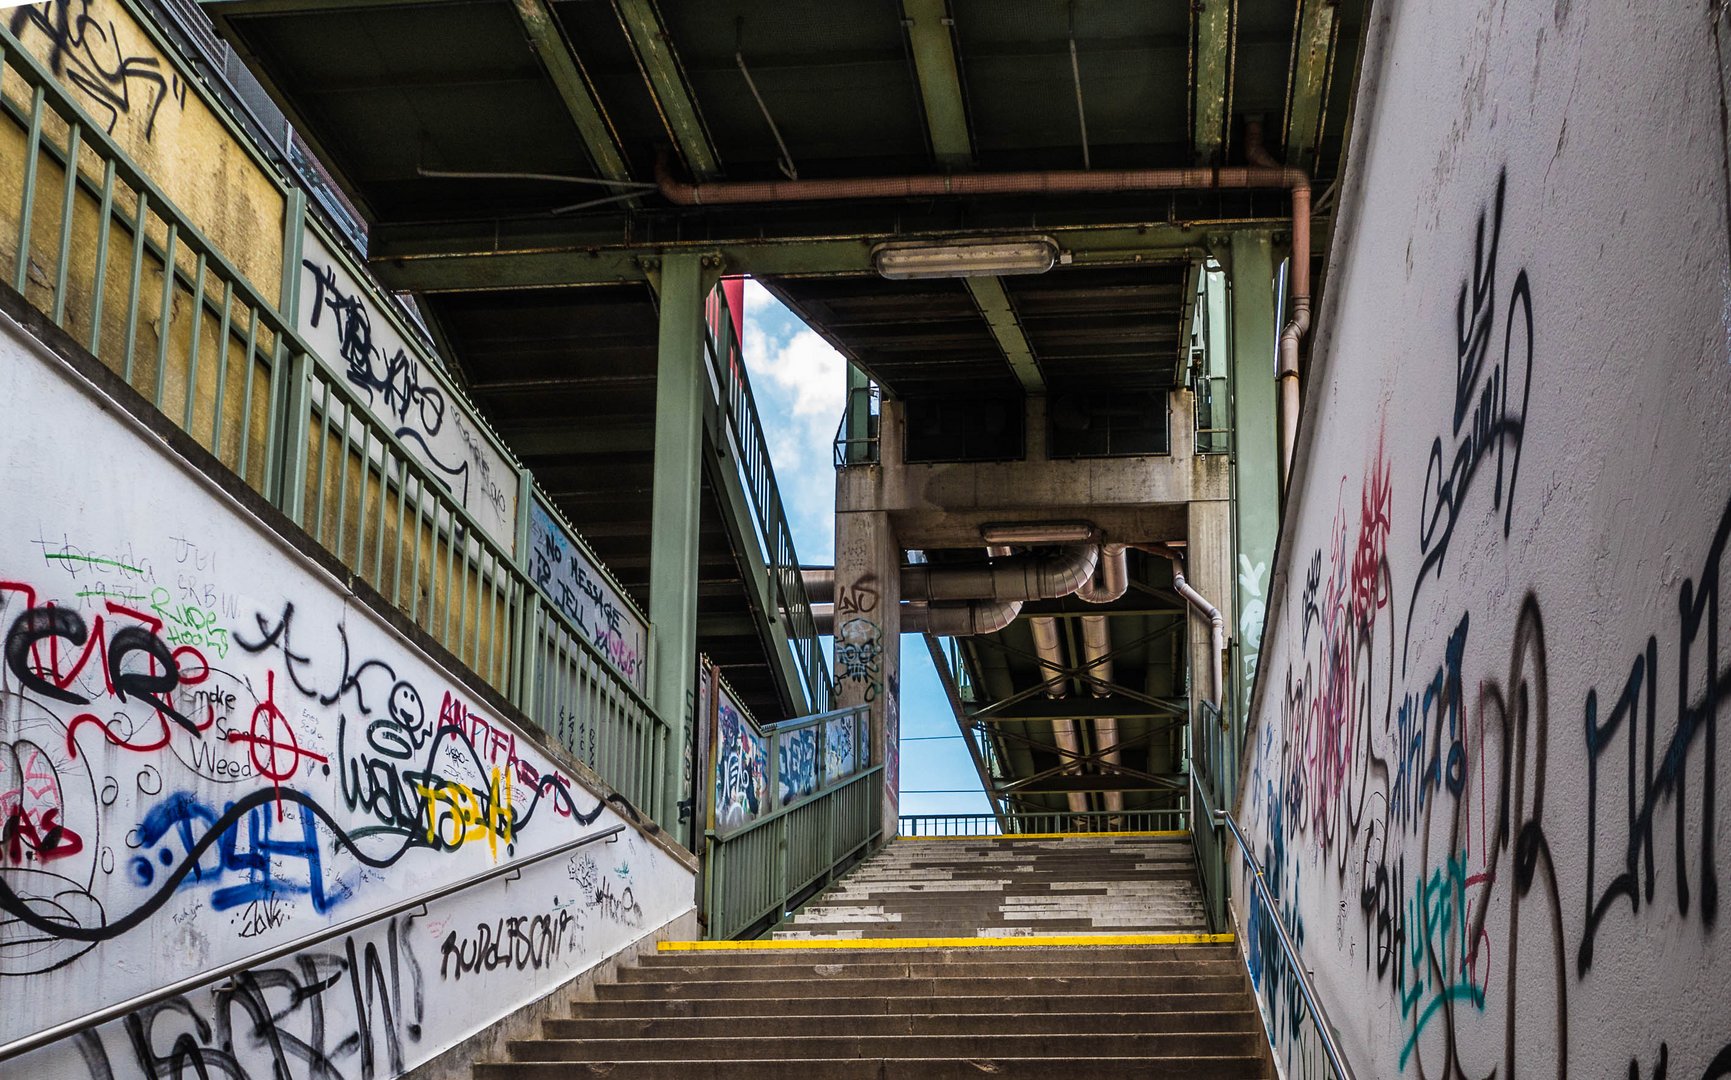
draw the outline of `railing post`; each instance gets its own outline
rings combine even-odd
[[[284,381],[283,404],[271,413],[276,430],[268,433],[267,446],[274,447],[280,466],[276,476],[277,489],[273,500],[288,518],[297,525],[304,527],[311,403],[310,388],[314,359],[309,352],[298,351],[289,356],[287,376]],[[274,364],[281,366],[285,350],[279,337]]]

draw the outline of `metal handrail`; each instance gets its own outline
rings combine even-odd
[[[1302,965],[1292,938],[1279,914],[1276,899],[1268,888],[1263,869],[1256,859],[1238,824],[1228,810],[1213,809],[1212,816],[1216,824],[1224,824],[1232,834],[1249,868],[1253,871],[1252,886],[1257,890],[1266,906],[1278,940],[1312,1015],[1320,1039],[1337,1076],[1344,1080],[1355,1080],[1355,1075],[1345,1062],[1333,1034],[1332,1027],[1308,972]]]
[[[423,893],[380,910],[334,924],[321,931],[273,947],[64,1022],[0,1046],[0,1062],[46,1046],[150,1006],[337,938],[493,879],[557,857],[625,831],[623,824],[559,845],[542,852],[511,861]]]

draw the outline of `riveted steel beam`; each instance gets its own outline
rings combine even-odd
[[[613,0],[613,7],[628,39],[662,121],[687,169],[696,180],[710,179],[720,175],[720,166],[710,138],[658,7],[654,0]]]
[[[760,277],[803,277],[875,274],[871,252],[877,244],[890,240],[952,238],[955,234],[883,233],[842,237],[713,239],[665,242],[530,243],[510,248],[481,248],[492,240],[453,232],[394,230],[387,226],[374,238],[371,269],[388,288],[430,293],[633,283],[648,280],[647,262],[685,251],[722,254],[731,273]],[[1209,235],[1220,230],[1217,224],[1204,229],[1180,224],[1150,223],[1096,227],[1082,226],[1041,230],[1055,239],[1072,266],[1110,267],[1167,264],[1206,256]],[[966,235],[1027,235],[1025,228],[971,232]]]
[[[1325,117],[1326,102],[1332,75],[1338,33],[1337,0],[1301,0],[1296,10],[1293,52],[1289,72],[1284,131],[1285,162],[1308,170],[1313,168],[1316,149]]]
[[[566,36],[548,0],[513,0],[513,7],[523,27],[531,47],[540,59],[577,130],[591,161],[602,179],[629,182],[630,176],[616,134],[577,55]]]
[[[1195,0],[1191,5],[1190,77],[1193,161],[1203,165],[1224,163],[1228,149],[1237,19],[1237,0]]]
[[[371,8],[403,8],[446,5],[467,0],[198,0],[199,6],[212,16],[279,15],[338,11]]]
[[[954,23],[949,13],[947,0],[902,0],[903,20],[923,104],[927,130],[935,159],[939,165],[948,168],[965,168],[972,164],[973,152],[953,34]]]
[[[1015,376],[1028,394],[1043,394],[1046,390],[1043,373],[1021,326],[1015,309],[1000,279],[993,277],[968,277],[964,281],[991,333]]]

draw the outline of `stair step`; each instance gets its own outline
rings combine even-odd
[[[1246,1006],[1231,1010],[1190,1011],[1186,1010],[1028,1013],[983,1012],[830,1014],[774,1016],[774,1032],[779,1036],[829,1036],[839,1031],[858,1036],[907,1035],[939,1035],[958,1030],[980,1035],[1172,1033],[1177,1032],[1261,1032],[1260,1015]],[[704,1017],[584,1017],[543,1021],[543,1034],[550,1039],[693,1038],[736,1039],[741,1031],[763,1025],[765,1017],[754,1015],[725,1015]]]
[[[1251,1032],[1187,1031],[1164,1033],[982,1035],[955,1031],[932,1035],[863,1035],[835,1032],[812,1036],[784,1036],[770,1023],[762,1023],[750,1037],[749,1052],[757,1059],[868,1058],[935,1058],[994,1056],[1037,1058],[1212,1056],[1253,1053],[1258,1035]],[[597,1061],[728,1060],[744,1048],[735,1039],[688,1038],[588,1039],[543,1039],[512,1041],[507,1049],[513,1061]]]
[[[1182,1076],[1188,1080],[1240,1080],[1272,1076],[1262,1054],[1220,1056],[1171,1056],[1152,1060],[1146,1057],[1018,1058],[997,1056],[964,1058],[887,1058],[739,1059],[731,1060],[695,1059],[662,1061],[528,1062],[480,1064],[475,1067],[474,1080],[572,1080],[579,1077],[605,1077],[609,1080],[690,1080],[693,1076],[713,1080],[981,1080],[1045,1080],[1064,1075],[1100,1080],[1143,1080],[1156,1075]],[[749,1041],[742,1039],[740,1049],[749,1051]]]
[[[862,996],[889,991],[904,994],[935,996],[993,996],[1005,994],[1031,995],[1044,993],[1108,995],[1116,993],[1148,992],[1152,980],[1135,976],[1103,975],[1071,978],[911,978],[896,981],[889,989],[881,979],[838,977],[794,977],[772,982],[733,983],[704,981],[681,982],[672,979],[599,985],[595,988],[598,1000],[643,999],[700,995],[715,998],[804,998],[816,996]],[[1158,985],[1167,992],[1228,992],[1244,989],[1241,973],[1216,975],[1178,975],[1160,979]]]
[[[753,963],[636,966],[620,970],[618,982],[678,981],[684,983],[715,981],[784,981],[789,978],[878,978],[893,979],[950,977],[1090,977],[1109,972],[1150,979],[1184,975],[1238,974],[1241,969],[1234,960],[1226,958],[1173,959],[1107,962],[1090,957],[980,961],[967,957],[884,959],[869,954],[848,960],[771,966]]]
[[[866,962],[904,962],[964,959],[974,963],[1026,963],[1046,960],[1068,962],[1083,956],[1104,963],[1170,960],[1239,960],[1236,948],[1229,944],[1210,944],[1021,946],[1010,948],[888,948],[864,950],[845,947],[826,949],[820,947],[780,948],[768,944],[742,943],[746,947],[722,949],[672,949],[647,955],[637,962],[644,967],[733,966],[748,961],[757,966],[774,965],[798,966],[859,960]]]
[[[843,1016],[978,1013],[984,1003],[979,995],[898,994],[886,997],[878,993],[795,998],[777,997],[691,998],[686,997],[602,999],[580,1005],[583,1016],[609,1019],[675,1017],[775,1016],[778,1020],[793,1016]],[[1013,1015],[1074,1012],[1127,1013],[1205,1012],[1255,1008],[1243,982],[1231,992],[1180,992],[1144,990],[1130,993],[1015,994],[997,994],[990,1002],[991,1007]]]

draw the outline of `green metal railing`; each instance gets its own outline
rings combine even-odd
[[[675,791],[661,790],[672,733],[643,697],[621,677],[593,645],[540,595],[529,598],[525,664],[530,671],[521,708],[635,805],[663,823],[677,820]]]
[[[787,631],[811,705],[817,709],[829,704],[830,677],[801,575],[801,566],[775,479],[768,445],[763,433],[728,304],[712,301],[710,331],[706,335],[707,354],[717,381],[720,406],[737,449],[737,459],[752,508],[770,578],[770,596],[775,609],[787,618]]]
[[[1187,830],[1188,811],[1183,808],[1142,810],[1096,811],[1007,812],[1001,820],[993,814],[941,814],[901,815],[898,819],[898,837],[905,838],[974,836],[1155,832],[1182,832]]]
[[[0,94],[0,139],[16,139],[24,152],[0,154],[0,191],[17,193],[17,219],[0,216],[0,276],[243,481],[308,531],[338,559],[656,820],[675,821],[677,793],[661,780],[670,734],[665,724],[576,626],[540,599],[513,554],[495,541],[393,432],[377,421],[342,378],[322,368],[283,310],[268,300],[62,88],[46,68],[0,25],[0,66],[7,92]],[[305,196],[285,185],[283,296],[293,295]],[[519,498],[518,515],[527,515],[531,499]]]
[[[857,465],[879,464],[881,459],[880,436],[881,392],[876,382],[850,386],[846,405],[833,442],[833,463],[837,469]]]
[[[753,937],[779,923],[793,904],[822,886],[869,851],[881,833],[882,765],[869,763],[869,708],[858,706],[804,717],[758,730],[766,745],[766,801],[761,812],[750,821],[721,831],[712,826],[706,833],[705,907],[709,938]],[[809,784],[795,784],[785,799],[781,772],[784,746],[809,737],[815,741],[813,773]],[[833,776],[826,766],[827,744],[832,724],[850,724],[855,757],[850,772]],[[711,778],[711,821],[718,786]]]
[[[1232,807],[1236,792],[1240,737],[1231,720],[1209,701],[1200,701],[1188,726],[1191,760],[1192,803],[1200,820],[1210,821],[1215,811]],[[1225,929],[1231,917],[1228,909],[1230,852],[1213,828],[1199,828],[1192,831],[1201,887],[1210,923],[1215,930]]]

